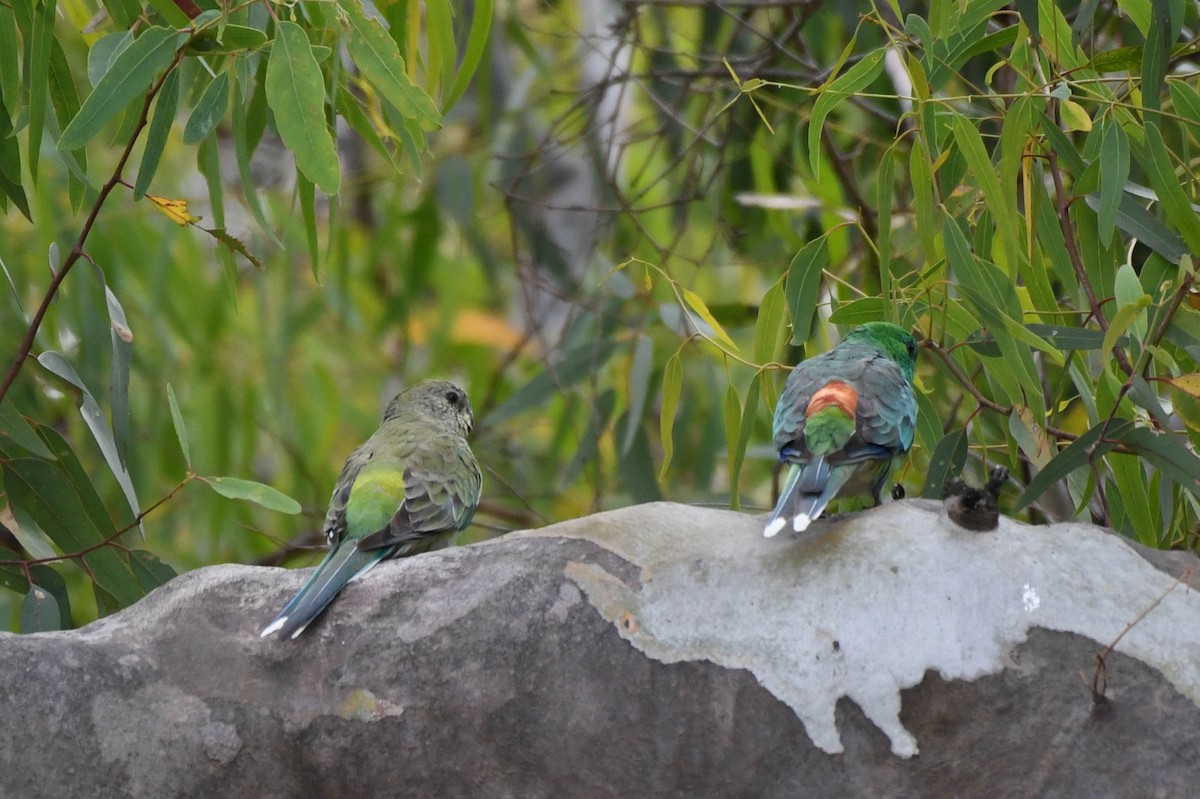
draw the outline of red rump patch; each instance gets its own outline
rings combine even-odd
[[[831,381],[814,393],[804,413],[807,418],[829,406],[835,406],[851,418],[855,418],[858,398],[857,393],[853,387],[843,381]]]

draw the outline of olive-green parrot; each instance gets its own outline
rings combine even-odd
[[[795,531],[804,531],[836,496],[869,492],[878,505],[882,500],[882,492],[895,466],[901,462],[913,443],[917,411],[913,383],[917,345],[912,335],[894,324],[875,321],[854,329],[832,350],[799,363],[789,376],[774,413],[773,440],[781,461],[788,464],[782,492],[763,532],[767,538],[776,535],[790,520]]]
[[[465,391],[449,381],[425,381],[398,394],[386,407],[379,429],[347,458],[332,495],[323,528],[331,549],[309,580],[263,631],[262,637],[278,632],[295,639],[326,608],[344,586],[386,558],[405,557],[449,545],[455,533],[469,525],[480,499],[482,482],[481,472],[466,439],[473,426],[473,413]]]

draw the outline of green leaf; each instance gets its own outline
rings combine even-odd
[[[762,383],[766,378],[765,373],[757,372],[751,382],[747,391],[745,404],[742,413],[730,479],[731,487],[740,486],[740,475],[744,462],[746,450],[753,433],[758,414],[758,409]],[[740,488],[733,488],[736,494],[740,495]]]
[[[6,397],[0,400],[0,451],[8,452],[10,456],[14,454],[13,445],[35,456],[47,459],[53,459],[54,455],[39,438],[10,400]]]
[[[17,36],[18,27],[12,6],[8,4],[0,4],[0,105],[4,105],[11,111],[15,111],[19,108],[20,94],[20,74],[18,66],[18,57],[21,51]]]
[[[71,365],[59,353],[48,350],[40,354],[37,360],[44,368],[72,385],[80,391],[82,399],[80,406],[80,412],[85,423],[99,447],[110,470],[118,482],[135,517],[140,515],[140,507],[132,481],[118,450],[113,432],[107,422],[99,405],[90,391]]]
[[[168,382],[167,387],[168,401],[174,429],[188,469],[193,470],[186,427],[172,386]]]
[[[177,0],[148,0],[149,5],[153,7],[163,18],[167,22],[175,28],[183,28],[188,26],[193,22],[177,3]]]
[[[1182,238],[1169,229],[1160,221],[1152,216],[1128,194],[1123,194],[1121,198],[1115,221],[1118,228],[1130,236],[1137,239],[1171,263],[1178,263],[1181,258],[1188,254],[1188,250]],[[1091,208],[1098,211],[1100,207],[1100,197],[1097,192],[1085,196],[1085,202]]]
[[[87,63],[87,73],[90,84],[95,87],[110,69],[118,56],[134,42],[134,36],[132,30],[126,30],[108,34],[95,41],[88,52]]]
[[[56,569],[46,565],[34,565],[29,569],[34,584],[39,586],[49,593],[56,602],[60,617],[61,629],[72,626],[71,604],[67,587],[62,575]]]
[[[947,433],[938,443],[931,455],[922,496],[929,499],[942,499],[946,483],[961,473],[966,461],[967,453],[967,432],[965,428]]]
[[[931,453],[944,436],[944,430],[940,413],[927,396],[918,390],[916,396],[918,410],[917,417],[916,446]]]
[[[738,510],[740,506],[740,494],[735,472],[735,461],[740,461],[736,454],[741,426],[741,403],[736,390],[731,382],[727,387],[724,405],[724,422],[727,466],[730,483],[730,506],[732,510]],[[740,462],[737,467],[740,471]]]
[[[680,397],[682,381],[682,368],[677,351],[668,360],[664,369],[661,397],[660,424],[660,441],[663,452],[663,461],[659,473],[659,479],[664,480],[673,455],[673,427]]]
[[[217,493],[228,498],[249,501],[271,510],[292,515],[300,513],[302,507],[296,500],[269,486],[253,481],[231,477],[199,477]]]
[[[1095,350],[1103,348],[1104,338],[1104,332],[1085,328],[1070,327],[1057,325],[1030,324],[1026,326],[1031,332],[1062,350]],[[1117,346],[1128,346],[1128,340],[1124,338],[1119,338],[1113,343]]]
[[[1119,308],[1117,312],[1110,321],[1110,325],[1102,344],[1102,350],[1108,353],[1115,345],[1117,340],[1124,335],[1148,306],[1152,304],[1152,299],[1147,295],[1143,294],[1137,300]]]
[[[268,41],[266,34],[257,29],[234,24],[206,28],[199,32],[188,42],[187,49],[188,54],[227,54],[259,49],[265,46]]]
[[[867,322],[885,320],[887,312],[887,303],[883,297],[865,297],[840,305],[830,316],[830,322],[840,326],[845,325],[856,326]]]
[[[127,462],[129,455],[129,418],[130,414],[128,393],[129,385],[133,335],[129,327],[125,313],[118,299],[105,283],[106,304],[109,317],[112,348],[111,383],[110,387],[112,431],[117,453],[122,465]],[[96,269],[103,281],[103,271]]]
[[[2,100],[0,98],[0,192],[11,200],[28,220],[32,222],[32,219],[27,197],[22,184],[21,158],[19,141],[14,134],[12,123]],[[0,196],[0,206],[4,199]],[[11,276],[9,276],[10,285],[12,285]]]
[[[1002,191],[999,179],[983,145],[982,139],[974,124],[966,116],[957,114],[953,116],[952,129],[960,151],[977,180],[996,225],[1007,264],[1006,274],[1015,276],[1022,257],[1016,220],[1015,197],[1009,198]]]
[[[12,502],[24,509],[65,554],[74,554],[113,538],[116,532],[94,488],[73,456],[68,464],[63,457],[70,452],[59,438],[58,462],[29,459],[14,459],[3,464],[4,486]],[[130,605],[143,595],[127,565],[113,547],[102,546],[81,556],[96,581],[124,606]]]
[[[464,94],[485,54],[489,34],[492,26],[493,0],[476,0],[472,7],[473,11],[470,30],[453,85],[443,99],[443,111],[452,108]]]
[[[1129,177],[1130,157],[1128,139],[1123,129],[1113,119],[1107,118],[1101,122],[1101,140],[1099,161],[1101,190],[1098,212],[1097,231],[1102,245],[1106,247],[1110,244],[1124,192],[1124,186]]]
[[[452,20],[453,12],[449,0],[426,0],[423,4],[424,12],[424,28],[426,51],[425,61],[426,67],[426,81],[431,90],[440,89],[452,74],[455,65],[456,53]]]
[[[1172,165],[1157,122],[1148,119],[1145,126],[1146,161],[1143,165],[1170,221],[1175,225],[1192,253],[1200,253],[1200,217],[1193,208],[1181,184],[1181,180]]]
[[[33,9],[33,26],[30,50],[28,78],[29,83],[28,162],[32,183],[36,185],[39,174],[39,161],[46,115],[51,55],[54,38],[53,32],[57,0],[45,0]]]
[[[822,273],[828,263],[827,233],[807,243],[793,258],[788,269],[785,287],[785,292],[792,321],[792,344],[801,345],[807,340],[819,292]]]
[[[754,359],[757,364],[764,365],[774,361],[784,327],[785,298],[782,281],[776,281],[765,293],[759,305],[754,334]]]
[[[263,130],[255,122],[257,116],[262,116],[261,122],[265,126],[266,106],[266,91],[262,87],[253,94],[248,108],[243,99],[243,93],[248,83],[248,73],[240,72],[234,96],[232,119],[232,135],[236,162],[246,204],[261,230],[278,246],[282,248],[283,244],[269,226],[259,198],[250,168],[251,157]]]
[[[48,591],[34,584],[26,595],[21,608],[21,632],[26,633],[31,633],[61,630],[61,618],[56,600]]]
[[[1142,105],[1149,110],[1157,111],[1160,107],[1160,99],[1171,53],[1170,12],[1167,0],[1150,0],[1151,14],[1143,52],[1141,76],[1142,80]]]
[[[819,178],[819,167],[821,150],[820,143],[821,132],[825,119],[834,108],[849,96],[863,89],[874,81],[882,71],[886,49],[878,48],[866,55],[855,65],[820,89],[808,125],[808,147],[811,169],[815,180]]]
[[[635,346],[630,369],[630,381],[628,415],[630,421],[626,428],[624,439],[619,452],[622,457],[626,456],[633,445],[637,431],[641,429],[641,424],[649,391],[649,385],[653,364],[653,341],[650,336],[644,335],[639,337]]]
[[[181,141],[185,144],[195,144],[208,136],[224,116],[228,107],[229,93],[229,74],[223,71],[207,87],[194,108],[185,126]]]
[[[1159,526],[1151,509],[1147,476],[1144,470],[1142,459],[1136,456],[1112,453],[1107,458],[1113,479],[1119,493],[1126,516],[1138,540],[1144,545],[1153,547],[1158,544]]]
[[[1127,425],[1119,432],[1110,431],[1110,435],[1119,438],[1122,443],[1139,452],[1142,457],[1166,476],[1195,495],[1200,496],[1200,459],[1188,449],[1185,437],[1170,433],[1160,434],[1149,428]]]
[[[37,559],[54,559],[59,554],[55,549],[50,539],[27,512],[18,505],[9,505],[10,509],[16,522],[15,526],[10,531],[30,557]]]
[[[1018,499],[1014,508],[1014,512],[1022,510],[1039,497],[1054,484],[1075,470],[1089,465],[1091,459],[1099,457],[1115,447],[1120,437],[1132,427],[1132,423],[1122,418],[1110,421],[1106,420],[1095,426],[1062,450],[1051,460],[1047,466],[1036,474]],[[1106,437],[1100,440],[1103,433]]]
[[[314,282],[320,284],[320,251],[317,224],[315,197],[315,186],[302,175],[298,173],[296,184],[296,193],[299,199],[309,259]]]
[[[269,58],[265,84],[267,101],[274,114],[277,129],[286,146],[293,152],[297,168],[327,195],[337,195],[340,183],[340,167],[335,146],[326,121],[324,82],[306,33],[298,24],[280,20]]]
[[[119,55],[84,103],[79,112],[63,131],[58,144],[59,150],[73,150],[81,148],[111,119],[122,112],[136,98],[146,92],[160,73],[174,62],[175,55],[186,39],[188,34],[161,27],[151,27]]]
[[[177,576],[176,571],[153,554],[144,550],[131,550],[129,554],[132,569],[143,590],[148,593],[158,587],[165,584]]]
[[[686,304],[712,331],[719,341],[734,352],[738,350],[737,346],[728,335],[700,296],[690,289],[680,287],[681,294]],[[699,328],[703,334],[703,329]]]
[[[148,130],[134,190],[134,199],[141,200],[147,193],[156,171],[178,109],[179,91],[179,72],[175,70],[168,74],[156,98],[154,111]]]

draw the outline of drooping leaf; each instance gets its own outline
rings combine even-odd
[[[741,403],[736,390],[731,382],[727,386],[723,412],[725,435],[727,469],[730,476],[730,506],[732,510],[738,510],[740,506],[740,492],[735,473],[735,460],[740,468],[740,459],[737,454],[738,443],[742,417]]]
[[[240,25],[227,23],[221,26],[207,28],[195,35],[188,43],[187,50],[189,54],[226,54],[254,50],[264,47],[268,41],[266,34],[257,29]]]
[[[447,110],[455,105],[465,92],[483,59],[492,25],[494,0],[477,0],[472,5],[472,19],[467,41],[463,49],[458,69],[453,85],[443,98],[443,111]]]
[[[340,185],[340,167],[336,150],[326,121],[324,81],[304,29],[291,21],[279,21],[266,72],[266,99],[275,117],[276,126],[285,144],[294,154],[297,168],[327,195],[336,195]]]
[[[18,447],[28,453],[46,459],[53,459],[53,454],[36,434],[7,396],[0,400],[0,451],[8,452],[10,456],[14,454],[14,447]]]
[[[1200,219],[1190,202],[1173,167],[1157,122],[1148,120],[1145,126],[1145,141],[1147,160],[1143,165],[1147,170],[1152,185],[1157,193],[1169,220],[1175,225],[1192,253],[1200,252]]]
[[[345,12],[344,20],[347,24],[346,44],[354,62],[380,94],[406,118],[416,120],[423,130],[434,130],[441,126],[441,115],[432,99],[408,77],[403,59],[395,42],[377,22],[366,18],[356,0],[342,0],[341,5]]]
[[[161,72],[169,66],[188,35],[162,27],[150,27],[118,56],[61,135],[58,144],[59,150],[74,150],[83,147],[108,121],[121,112],[136,98],[144,94]]]
[[[177,575],[175,570],[152,553],[142,550],[130,550],[130,560],[132,569],[142,588],[148,593],[158,587],[167,583]]]
[[[56,600],[48,591],[34,584],[26,595],[21,608],[21,632],[26,633],[31,633],[61,630],[61,618]]]
[[[785,292],[792,321],[792,343],[799,345],[807,340],[819,292],[822,273],[828,263],[827,236],[822,236],[807,243],[793,258],[788,269],[785,287]]]
[[[629,403],[628,410],[630,422],[627,426],[620,450],[622,456],[626,455],[633,445],[635,436],[641,425],[649,392],[649,386],[653,363],[653,340],[649,335],[642,335],[638,340],[634,347],[629,376]]]
[[[96,442],[110,470],[120,486],[135,517],[140,516],[140,507],[131,477],[120,455],[112,429],[109,425],[97,401],[67,360],[57,352],[47,350],[38,356],[38,361],[44,368],[74,386],[80,392],[82,399],[80,411],[85,423]]]
[[[158,166],[178,109],[179,91],[179,71],[172,71],[166,78],[156,98],[154,112],[148,127],[145,144],[134,189],[134,199],[141,199],[146,195]]]
[[[208,485],[217,493],[228,498],[246,500],[271,510],[292,515],[300,513],[301,507],[297,501],[270,486],[253,481],[231,477],[201,477],[200,479]]]
[[[208,86],[197,102],[185,126],[182,136],[183,144],[194,144],[207,137],[224,116],[228,107],[230,88],[229,72],[221,72]]]
[[[1132,423],[1123,419],[1116,419],[1111,421],[1106,420],[1095,426],[1059,452],[1029,483],[1015,504],[1014,511],[1023,509],[1039,497],[1051,486],[1077,469],[1088,466],[1091,460],[1104,454],[1117,445],[1119,439],[1132,427]]]
[[[167,387],[168,402],[174,428],[178,442],[186,464],[189,470],[193,469],[190,453],[190,448],[185,423],[172,386],[168,382]]]
[[[30,46],[29,69],[28,73],[29,87],[28,160],[32,181],[36,185],[39,174],[39,164],[46,114],[51,56],[54,37],[53,32],[57,0],[44,0],[40,5],[33,8],[32,42]]]
[[[673,455],[673,429],[682,386],[682,368],[678,353],[674,353],[668,360],[664,369],[661,399],[660,422],[660,441],[663,452],[663,461],[659,473],[660,479],[664,479]]]
[[[882,72],[886,51],[883,47],[869,53],[844,73],[838,76],[820,90],[808,124],[808,146],[810,165],[814,178],[819,178],[820,148],[821,134],[825,119],[837,106],[848,97],[870,85]]]
[[[689,289],[680,286],[681,295],[686,304],[712,332],[723,345],[735,352],[739,349],[723,328],[700,295]]]
[[[941,499],[947,482],[960,474],[965,464],[967,455],[967,432],[965,428],[947,433],[938,443],[931,456],[922,496],[929,499]]]

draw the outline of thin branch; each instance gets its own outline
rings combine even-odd
[[[1052,149],[1048,149],[1046,154],[1055,190],[1055,195],[1060,225],[1064,238],[1065,246],[1077,278],[1087,297],[1093,318],[1104,332],[1108,331],[1109,323],[1087,275],[1084,265],[1076,244],[1069,213],[1070,201],[1066,195],[1056,153]],[[1135,373],[1126,353],[1118,346],[1114,346],[1112,352],[1115,359],[1126,375],[1131,376]]]
[[[32,566],[78,559],[83,567],[88,570],[87,563],[82,559],[86,555],[105,546],[115,546],[125,549],[118,541],[121,536],[135,528],[152,512],[174,497],[186,484],[196,478],[195,474],[189,471],[188,475],[169,492],[139,513],[131,523],[111,534],[100,541],[71,553],[36,559],[0,559],[0,566],[12,566],[19,567],[26,571]]]
[[[32,350],[38,332],[46,314],[60,287],[73,266],[84,254],[83,248],[103,206],[112,190],[122,183],[122,172],[133,151],[141,132],[147,124],[149,108],[166,78],[184,56],[182,48],[177,55],[175,63],[165,71],[147,95],[135,128],[111,176],[101,188],[75,243],[49,284],[39,306],[32,317],[14,358],[0,385],[0,401],[7,394]]]

